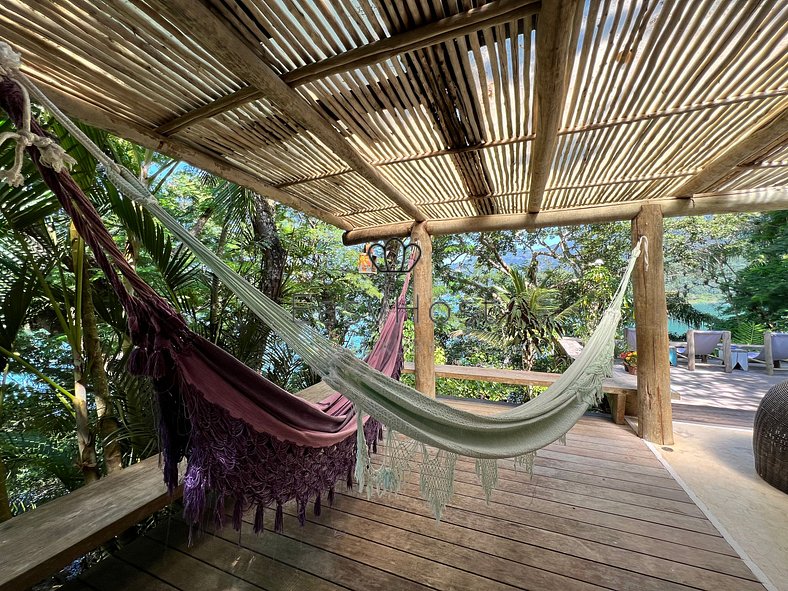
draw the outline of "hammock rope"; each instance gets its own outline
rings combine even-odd
[[[459,455],[476,458],[476,470],[487,497],[497,481],[496,459],[512,458],[530,472],[536,450],[562,438],[586,410],[601,397],[603,378],[612,375],[614,341],[624,295],[637,258],[646,247],[642,240],[635,246],[616,293],[578,359],[545,392],[525,404],[495,416],[477,416],[426,397],[396,380],[399,371],[385,375],[331,342],[308,324],[292,319],[289,313],[237,274],[166,211],[132,173],[118,166],[103,152],[28,79],[14,67],[5,67],[6,76],[22,86],[46,109],[100,162],[109,178],[123,194],[146,209],[195,254],[198,259],[322,377],[323,381],[353,403],[357,413],[351,417],[360,426],[364,414],[375,418],[363,429],[353,426],[354,476],[367,493],[398,490],[416,455],[421,455],[420,478],[421,490],[438,519],[452,494],[454,466]],[[166,342],[171,334],[184,334],[185,326],[179,316],[154,310],[153,326],[138,326],[133,328],[145,335],[155,334],[156,341],[145,344],[156,354],[163,351],[176,358],[163,360],[161,366],[186,365],[192,360],[182,352],[189,347],[177,341]],[[131,271],[137,281],[132,283],[135,296],[120,300],[134,312],[150,313],[149,309],[168,305],[133,272],[124,261],[113,260],[124,277]],[[78,210],[63,204],[69,215],[84,216],[84,232],[109,235],[89,202]],[[376,443],[379,422],[388,427],[387,452],[379,469],[371,469],[368,447]],[[242,504],[255,494],[230,490],[236,481],[231,479],[221,487],[212,481],[199,490],[220,490],[219,494],[234,494]],[[179,441],[170,452],[170,464],[190,451],[189,466],[195,461],[194,434],[191,441]],[[199,410],[210,415],[216,402],[197,384],[171,384],[168,389],[199,390],[207,402]],[[253,440],[266,430],[240,420],[245,432],[228,435],[229,440],[244,436]],[[200,419],[196,414],[176,418],[175,430]],[[219,364],[212,371],[217,378],[227,378]],[[192,372],[206,371],[205,366],[186,367]],[[28,153],[37,155],[37,147],[29,146]],[[251,443],[243,453],[253,453]],[[260,512],[266,502],[257,502]],[[394,436],[397,431],[410,439]],[[304,506],[302,492],[298,507]],[[429,450],[427,446],[438,448],[437,453]],[[242,464],[243,457],[231,460]],[[100,248],[115,247],[101,243]],[[310,489],[309,495],[321,492]],[[99,252],[97,258],[104,269]]]

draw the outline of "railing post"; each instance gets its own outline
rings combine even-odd
[[[644,205],[632,222],[632,238],[634,244],[644,235],[647,239],[647,256],[641,256],[636,265],[633,284],[635,309],[638,367],[637,377],[638,387],[638,435],[648,441],[660,444],[673,444],[668,331],[663,261],[663,221],[661,209],[656,205]]]
[[[732,339],[730,331],[723,331],[723,359],[726,373],[730,373],[733,371],[732,352]]]
[[[411,240],[419,244],[421,251],[421,256],[413,270],[413,281],[416,311],[414,315],[414,357],[416,384],[416,389],[428,397],[435,398],[434,335],[434,324],[431,314],[431,308],[433,297],[433,276],[432,243],[430,235],[426,231],[425,222],[415,224],[411,234]]]
[[[687,330],[687,347],[688,367],[688,371],[694,371],[696,362],[695,357],[695,348],[694,329]]]
[[[774,371],[774,362],[772,344],[772,332],[767,330],[764,334],[764,359],[766,366],[766,371],[767,375],[773,375]]]

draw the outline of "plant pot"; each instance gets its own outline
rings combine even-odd
[[[628,374],[637,375],[637,366],[632,366],[624,363],[624,367]]]

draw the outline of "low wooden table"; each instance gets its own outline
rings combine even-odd
[[[731,350],[731,365],[732,369],[736,369],[737,365],[742,371],[748,371],[748,352],[744,350]]]

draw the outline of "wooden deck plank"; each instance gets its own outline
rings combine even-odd
[[[240,533],[226,529],[215,533],[216,536],[237,544],[241,547],[260,553],[289,566],[355,591],[367,591],[371,589],[383,589],[395,591],[425,591],[429,588],[408,577],[417,577],[418,573],[402,571],[402,576],[374,567],[354,558],[363,556],[372,550],[373,546],[365,544],[358,544],[353,559],[334,553],[319,546],[283,535],[279,535],[268,532],[260,536],[254,535],[248,526]],[[299,527],[297,522],[288,522],[287,529]],[[194,587],[195,591],[200,591],[200,587]],[[342,540],[337,539],[335,543],[339,544]],[[389,568],[396,566],[390,563]]]
[[[447,591],[451,589],[483,589],[491,591],[510,591],[518,588],[468,571],[449,567],[430,558],[410,553],[406,538],[399,539],[389,538],[382,541],[374,541],[372,531],[358,531],[354,534],[346,533],[342,529],[334,530],[330,524],[307,522],[303,527],[299,526],[295,513],[292,509],[284,518],[285,530],[284,535],[358,562],[404,577],[429,588]]]
[[[537,461],[534,466],[534,480],[542,477],[549,478],[552,482],[559,481],[574,482],[593,485],[598,487],[640,494],[660,498],[680,501],[694,504],[684,490],[669,488],[657,487],[645,484],[612,478],[606,475],[599,476],[592,474],[563,470],[542,465]]]
[[[547,467],[569,472],[595,475],[623,481],[635,483],[677,491],[684,490],[673,480],[663,476],[653,476],[631,471],[621,470],[608,467],[600,467],[580,462],[572,462],[564,460],[560,457],[552,458],[537,455],[535,465]]]
[[[295,589],[307,589],[311,591],[339,591],[346,588],[311,574],[283,564],[264,555],[219,537],[208,534],[210,538],[207,543],[200,539],[189,548],[188,543],[188,526],[179,519],[173,519],[169,525],[154,529],[146,535],[167,546],[172,547],[210,565],[224,570],[233,577],[264,588],[270,591],[291,591]]]
[[[389,547],[393,545],[426,563],[427,572],[422,572],[423,581],[438,589],[517,589],[583,591],[598,591],[602,587],[567,576],[562,573],[549,572],[539,567],[521,563],[518,569],[512,568],[511,562],[487,553],[482,554],[464,544],[455,544],[437,537],[429,537],[413,531],[410,527],[410,515],[405,523],[407,528],[395,527],[379,520],[372,520],[349,513],[329,508],[324,516],[311,519],[303,531],[289,530],[285,534],[310,537],[315,528],[325,528],[375,542]],[[289,513],[295,518],[295,513],[291,506]]]
[[[631,568],[628,564],[606,559],[613,549],[631,552],[640,556],[642,561],[650,561],[648,557],[665,560],[661,568],[671,562],[670,568],[676,569],[676,565],[685,565],[744,578],[754,578],[741,559],[721,545],[711,550],[703,549],[685,545],[679,534],[672,540],[662,540],[572,520],[569,516],[560,518],[520,509],[510,511],[506,506],[492,503],[488,506],[483,499],[471,498],[460,498],[448,508],[442,517],[441,524],[466,525],[492,534],[593,560],[599,560],[613,566]],[[398,495],[367,501],[376,505],[387,506],[411,512],[431,519],[434,527],[434,518],[422,499],[407,491]],[[352,494],[344,496],[357,497]]]
[[[499,467],[498,471],[499,483],[496,488],[503,491],[514,493],[527,494],[535,488],[549,489],[572,494],[576,494],[634,506],[681,514],[706,519],[703,513],[693,502],[671,500],[612,488],[555,479],[536,475],[524,478],[523,474],[514,470]],[[469,462],[458,462],[455,472],[459,481],[471,484],[477,481],[473,464]]]
[[[741,560],[708,553],[708,568],[687,565],[613,546],[609,546],[593,541],[581,542],[564,534],[516,525],[489,515],[452,512],[453,519],[444,519],[437,525],[422,501],[409,497],[398,497],[394,503],[390,496],[377,503],[371,503],[352,495],[338,495],[334,510],[352,513],[374,521],[379,521],[430,537],[445,538],[484,553],[491,553],[516,562],[531,563],[535,566],[578,578],[603,586],[608,586],[612,580],[621,588],[645,589],[654,588],[660,591],[667,588],[666,581],[702,588],[705,580],[715,585],[714,577],[710,570],[723,570],[728,574],[751,581],[755,578]]]
[[[171,502],[158,467],[158,458],[154,457],[144,461],[12,519],[0,525],[0,590],[26,589],[139,522]]]
[[[537,523],[546,528],[552,519],[560,520],[566,519],[572,522],[563,524],[568,528],[575,527],[587,529],[603,528],[609,532],[626,533],[667,541],[680,541],[683,545],[720,552],[731,552],[726,541],[717,533],[700,532],[639,519],[551,501],[531,496],[519,495],[495,490],[488,505],[485,501],[483,491],[462,483],[457,483],[449,506],[458,509],[472,508],[479,512],[483,512],[487,506],[492,511],[508,512],[512,520],[521,519],[526,523]],[[403,486],[402,493],[417,498],[420,494],[419,488],[413,484]]]
[[[122,560],[112,556],[103,560],[79,579],[94,591],[119,591],[132,590],[159,591],[182,591],[170,585]]]
[[[201,589],[233,589],[233,591],[257,591],[260,587],[238,578],[225,571],[197,559],[172,546],[167,546],[145,535],[121,550],[117,555],[123,561],[180,590],[192,589],[197,583]]]
[[[321,517],[308,516],[306,527],[299,527],[294,505],[285,505],[285,534],[254,535],[248,520],[242,533],[226,529],[215,534],[203,534],[192,548],[187,547],[187,527],[177,517],[123,549],[105,566],[90,570],[81,580],[87,587],[101,591],[174,591],[200,591],[208,588],[324,591],[381,589],[403,591],[471,589],[506,591],[517,589],[569,590],[634,589],[645,591],[764,591],[751,571],[643,443],[629,429],[588,415],[569,433],[567,446],[553,445],[538,454],[533,477],[515,471],[512,460],[500,461],[499,486],[488,505],[477,479],[473,459],[460,459],[456,466],[455,495],[438,524],[420,495],[415,476],[398,495],[367,498],[354,492],[337,492],[334,508],[324,506]],[[479,412],[496,414],[507,407],[485,403]],[[471,400],[460,404],[475,409]],[[379,463],[383,453],[372,456]]]
[[[616,486],[601,487],[588,484],[576,483],[540,476],[535,466],[536,476],[530,476],[524,473],[522,469],[516,469],[513,462],[500,461],[498,466],[499,490],[535,495],[535,488],[549,489],[556,492],[548,493],[553,500],[575,504],[574,498],[569,501],[562,499],[563,493],[584,495],[594,499],[603,499],[609,501],[622,502],[640,508],[657,509],[699,518],[705,520],[705,516],[685,493],[676,501],[668,499],[661,499],[650,494],[631,493]],[[477,481],[475,463],[472,459],[459,458],[455,464],[456,481],[474,485]],[[383,444],[378,447],[379,452],[374,461],[382,462],[387,452]],[[420,460],[417,456],[413,461],[417,464]]]

